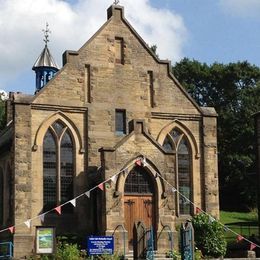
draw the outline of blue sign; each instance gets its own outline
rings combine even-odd
[[[102,255],[107,254],[112,255],[114,252],[114,237],[112,236],[90,236],[92,237],[88,237],[87,242],[88,254],[91,255]]]

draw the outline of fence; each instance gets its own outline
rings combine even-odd
[[[6,259],[10,258],[10,260],[13,256],[13,243],[11,242],[3,242],[1,243],[0,244],[0,259]]]

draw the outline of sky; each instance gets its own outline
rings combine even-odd
[[[124,6],[126,18],[149,45],[157,45],[157,51],[161,59],[171,60],[173,64],[186,57],[210,64],[215,62],[226,63],[246,60],[260,67],[260,0],[120,0],[120,5]],[[47,21],[51,32],[48,46],[57,64],[61,67],[62,63],[62,55],[65,50],[78,50],[99,28],[106,20],[106,10],[114,1],[108,0],[0,0],[0,90],[29,93],[33,94],[35,90],[35,73],[31,69],[44,47],[43,36],[43,30]]]

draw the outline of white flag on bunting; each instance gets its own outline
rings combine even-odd
[[[76,206],[76,199],[73,199],[69,201],[75,208]]]
[[[117,176],[115,175],[110,178],[113,183],[116,183],[117,179]]]
[[[29,229],[31,226],[31,220],[30,219],[26,221],[24,223]]]
[[[88,192],[85,192],[85,194],[89,199],[90,197],[90,191],[86,191]]]

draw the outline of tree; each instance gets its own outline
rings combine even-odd
[[[256,206],[256,198],[255,165],[255,153],[253,148],[254,140],[254,128],[252,114],[260,110],[260,69],[257,67],[246,62],[241,62],[225,64],[216,63],[209,65],[185,58],[173,67],[173,73],[200,106],[214,106],[218,114],[218,139],[219,161],[220,193],[221,209],[247,209]]]
[[[0,129],[1,131],[4,127],[5,123],[5,106],[4,102],[0,97]]]

